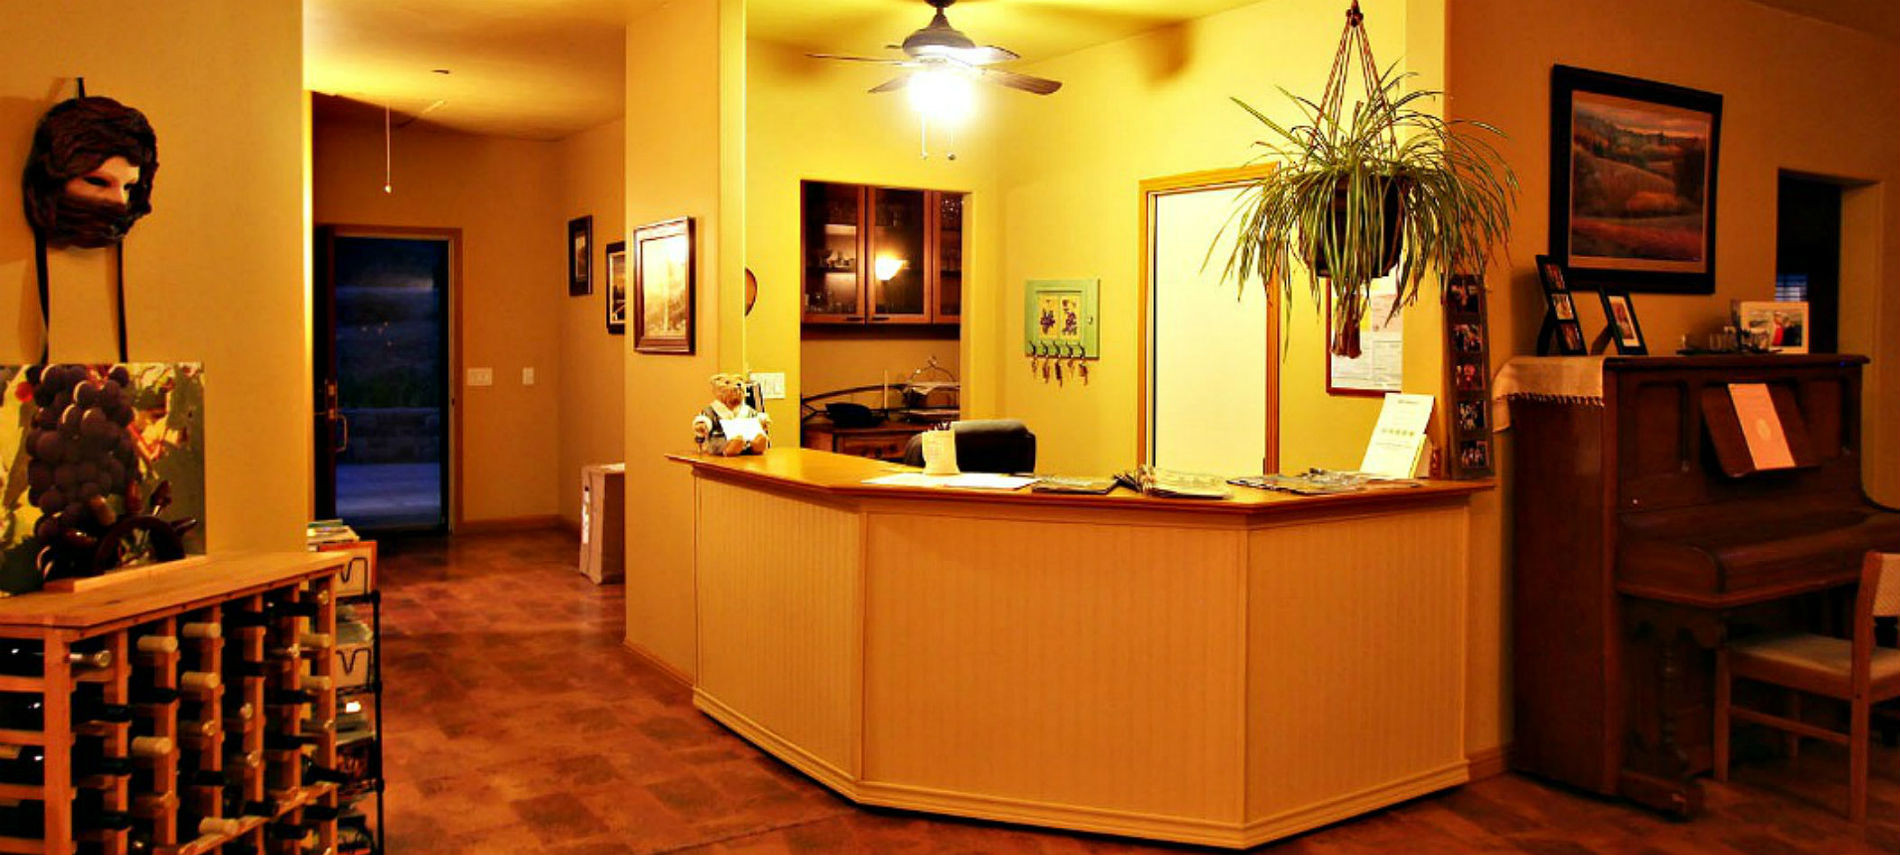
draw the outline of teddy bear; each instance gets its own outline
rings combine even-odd
[[[734,456],[745,453],[762,453],[770,444],[769,435],[770,419],[768,415],[755,409],[745,402],[745,380],[741,374],[721,373],[711,376],[713,400],[692,419],[692,428],[695,441],[704,451],[725,456]],[[743,437],[728,437],[723,423],[729,419],[757,419],[759,431],[748,443]]]

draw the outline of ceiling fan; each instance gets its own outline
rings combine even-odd
[[[901,44],[887,47],[904,51],[905,59],[864,57],[827,54],[808,54],[814,58],[893,65],[904,69],[908,72],[871,89],[872,93],[890,92],[906,87],[920,73],[949,72],[1040,95],[1052,94],[1062,86],[1058,81],[996,69],[989,66],[1021,58],[1016,53],[998,46],[979,46],[965,34],[950,25],[944,10],[956,0],[926,0],[936,11],[930,24],[910,34]]]

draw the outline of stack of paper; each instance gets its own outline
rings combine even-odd
[[[935,476],[917,472],[901,472],[864,480],[863,483],[882,486],[1003,490],[1015,490],[1033,483],[1036,478],[988,473],[967,473],[945,476]]]

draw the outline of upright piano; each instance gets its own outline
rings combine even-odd
[[[1696,812],[1702,799],[1695,777],[1710,768],[1714,651],[1732,634],[1836,621],[1852,598],[1861,555],[1868,549],[1900,549],[1900,515],[1872,503],[1861,489],[1861,357],[1838,355],[1615,357],[1566,364],[1570,382],[1593,387],[1599,363],[1601,389],[1521,389],[1509,398],[1514,482],[1514,768],[1608,795],[1619,795],[1681,816]],[[1733,383],[1765,385],[1785,433],[1794,466],[1753,467],[1730,388]],[[1509,367],[1499,390],[1510,392]]]

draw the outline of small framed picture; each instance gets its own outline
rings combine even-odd
[[[1751,334],[1754,340],[1775,353],[1809,353],[1809,336],[1810,308],[1808,302],[1754,301],[1740,301],[1735,304],[1735,323],[1737,328]]]
[[[573,219],[568,222],[568,250],[569,296],[585,296],[591,294],[591,234],[592,220],[591,215]]]
[[[633,272],[634,282],[630,309],[635,325],[635,351],[648,353],[691,355],[694,351],[695,277],[695,237],[692,217],[682,217],[642,226],[634,231]]]
[[[1482,367],[1474,362],[1466,362],[1460,361],[1454,367],[1454,372],[1456,389],[1461,392],[1482,392],[1485,387],[1485,376]]]
[[[1587,346],[1582,335],[1580,325],[1574,322],[1558,324],[1558,338],[1560,352],[1566,355],[1587,355]]]
[[[608,244],[605,248],[605,272],[606,286],[604,290],[605,299],[607,332],[614,335],[623,335],[626,321],[627,287],[627,260],[626,243],[622,241]]]
[[[1458,401],[1456,405],[1459,431],[1463,434],[1481,434],[1486,426],[1486,402],[1480,399]]]
[[[1605,288],[1599,292],[1607,320],[1619,354],[1626,355],[1647,355],[1647,347],[1630,296],[1627,292]]]
[[[1460,443],[1458,452],[1459,464],[1463,467],[1469,469],[1489,469],[1491,465],[1488,441],[1481,439],[1464,441]]]
[[[1547,294],[1565,292],[1569,290],[1565,282],[1562,265],[1555,261],[1551,256],[1539,254],[1534,257],[1544,289]]]
[[[1467,354],[1480,354],[1484,352],[1484,345],[1483,334],[1478,324],[1474,323],[1457,323],[1452,326],[1452,334],[1454,347],[1457,352]]]
[[[1452,312],[1463,314],[1476,313],[1479,309],[1483,285],[1479,282],[1454,279],[1450,284],[1448,303]]]

